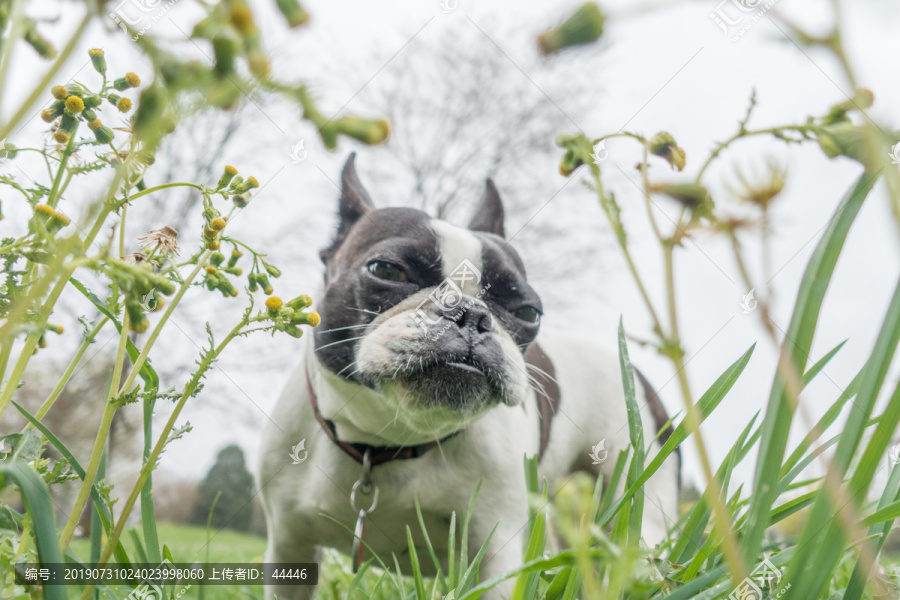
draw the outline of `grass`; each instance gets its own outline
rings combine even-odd
[[[160,522],[157,529],[160,539],[164,540],[176,562],[243,563],[262,563],[266,546],[266,538],[260,536],[226,529],[214,534],[208,545],[206,528],[197,526]],[[349,557],[332,550],[325,550],[320,567],[320,582],[317,600],[334,600],[347,597],[348,590],[355,585]],[[215,600],[233,598],[263,598],[262,585],[234,585],[230,586],[206,586],[203,592],[205,600]],[[358,584],[364,589],[373,589],[383,572],[379,569],[368,569]],[[90,556],[90,541],[86,538],[74,538],[70,547],[78,556]],[[139,533],[139,528],[126,530],[124,546],[129,556],[134,556],[138,553],[131,532]],[[396,596],[391,589],[383,588],[371,596],[372,600],[390,600]],[[123,586],[109,589],[117,597],[123,597],[129,589]],[[188,590],[182,598],[199,598],[199,588],[195,587]],[[404,578],[406,586],[412,590],[413,578]]]

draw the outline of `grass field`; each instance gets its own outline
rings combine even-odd
[[[210,563],[237,562],[253,563],[263,561],[266,544],[265,537],[228,530],[210,533],[210,539],[208,544],[206,528],[170,523],[158,523],[159,539],[164,540],[176,562],[206,562]],[[336,552],[325,551],[320,569],[318,600],[334,600],[347,598],[354,577],[351,570],[349,558]],[[197,587],[186,590],[180,599],[219,600],[235,598],[264,598],[262,585],[222,585]],[[82,558],[90,556],[89,539],[77,537],[72,543],[72,550]],[[371,569],[364,574],[367,589],[372,589],[383,573],[380,569]],[[124,598],[129,592],[129,587],[120,586],[105,588],[105,592],[116,598]],[[124,545],[129,556],[137,556],[132,534],[126,530]],[[395,597],[389,586],[381,586],[381,592],[372,596],[372,600],[388,600]],[[178,592],[179,587],[169,590],[171,598]],[[410,591],[414,584],[408,580]]]

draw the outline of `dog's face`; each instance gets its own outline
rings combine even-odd
[[[383,409],[395,410],[408,426],[423,434],[436,433],[450,425],[464,425],[500,402],[511,406],[522,400],[528,384],[523,352],[537,335],[542,309],[540,299],[527,282],[522,260],[503,238],[503,208],[496,189],[490,180],[478,211],[466,229],[429,217],[425,212],[404,208],[376,208],[357,178],[352,154],[343,169],[338,232],[333,244],[320,253],[326,266],[325,294],[318,308],[323,321],[315,331],[315,352],[322,364],[339,377],[377,391],[387,404]]]

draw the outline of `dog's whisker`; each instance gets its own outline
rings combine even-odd
[[[334,328],[318,331],[319,334],[324,334],[338,331],[354,329],[364,329],[369,327],[372,324],[370,323],[366,324],[361,324]]]
[[[316,353],[326,348],[337,345],[342,343],[346,343],[356,341],[364,338],[366,336],[365,335],[336,341],[331,343],[326,344],[315,349]]]
[[[346,366],[337,373],[338,377],[339,376],[346,370],[354,365],[355,365],[359,362],[357,361],[352,361]],[[355,370],[354,373],[356,372]]]
[[[527,366],[529,370],[533,370],[537,372],[542,375],[549,380],[555,383],[559,382],[551,375],[542,369],[532,364],[528,364]]]
[[[345,308],[368,314],[376,315],[380,315],[381,313],[380,306],[378,311],[372,311],[367,309],[363,309],[349,306],[345,306]]]

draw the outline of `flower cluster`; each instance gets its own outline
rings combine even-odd
[[[129,256],[133,260],[119,259],[110,259],[106,271],[111,280],[117,285],[124,297],[125,308],[128,316],[130,329],[139,333],[146,331],[149,326],[149,322],[146,312],[159,310],[165,304],[161,295],[172,295],[175,291],[175,283],[163,274],[156,272],[157,266],[153,260],[143,259],[137,259],[144,253],[136,253]]]
[[[298,338],[302,336],[302,331],[298,326],[304,324],[317,327],[321,320],[320,315],[316,312],[302,312],[312,304],[312,299],[306,295],[301,295],[285,303],[277,296],[268,297],[265,303],[268,316],[273,323],[276,330],[285,332],[293,337]]]
[[[59,85],[52,87],[51,93],[55,100],[48,108],[43,110],[40,115],[43,121],[53,124],[53,139],[60,144],[67,144],[74,134],[80,121],[85,121],[98,143],[105,144],[110,143],[114,137],[113,130],[102,123],[96,112],[105,100],[123,114],[129,112],[133,106],[131,100],[110,91],[106,79],[106,63],[103,49],[95,48],[88,51],[94,69],[105,78],[100,92],[93,93],[81,84],[71,83],[65,86]],[[111,87],[117,91],[123,91],[140,86],[141,80],[137,74],[130,72],[112,82]]]

